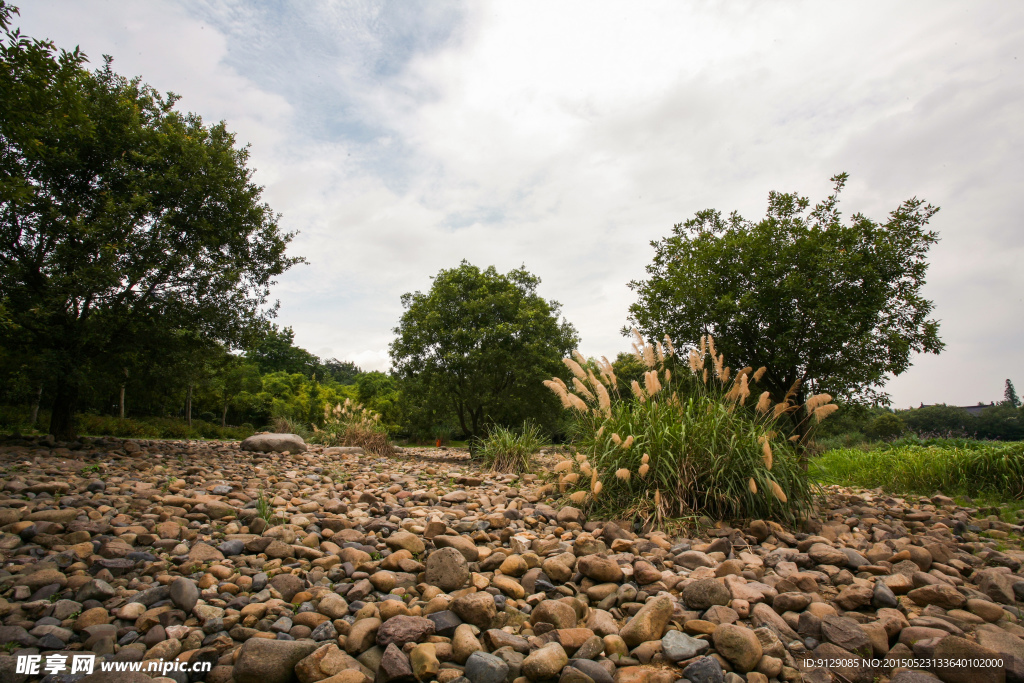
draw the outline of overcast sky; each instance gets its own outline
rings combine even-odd
[[[655,240],[702,208],[736,209],[749,219],[763,216],[768,190],[797,191],[818,201],[828,193],[830,175],[850,172],[842,208],[882,219],[903,200],[916,196],[943,207],[931,223],[942,239],[932,251],[926,295],[935,301],[945,352],[915,359],[913,368],[887,385],[897,407],[939,402],[964,405],[1000,399],[1007,376],[1024,390],[1024,77],[1024,2],[489,2],[304,2],[18,0],[23,33],[82,48],[97,66],[110,53],[117,71],[182,95],[180,107],[228,124],[251,149],[257,179],[285,229],[300,231],[292,250],[310,260],[281,277],[272,294],[281,301],[279,323],[295,327],[297,343],[321,356],[352,360],[365,369],[385,369],[403,292],[430,289],[431,276],[464,260],[505,271],[523,265],[542,278],[541,295],[562,302],[564,316],[580,330],[583,353],[612,356],[630,346],[619,334],[634,296],[625,283],[643,276]]]

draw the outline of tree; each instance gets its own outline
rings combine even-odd
[[[883,224],[857,213],[844,225],[837,202],[848,175],[834,176],[835,192],[808,213],[809,200],[794,193],[769,193],[767,216],[755,223],[734,212],[725,220],[717,210],[703,210],[684,223],[675,225],[670,236],[652,243],[656,257],[647,268],[648,279],[629,283],[639,298],[629,309],[629,318],[650,340],[667,333],[680,344],[712,333],[720,350],[738,366],[767,367],[761,383],[777,402],[798,382],[796,403],[802,403],[806,391],[828,392],[849,401],[887,403],[887,396],[881,391],[889,375],[899,375],[910,366],[910,352],[939,353],[938,321],[928,318],[934,305],[920,294],[927,268],[926,254],[938,235],[924,228],[938,209],[915,198],[902,202]]]
[[[566,369],[560,360],[578,344],[576,329],[565,320],[559,321],[560,304],[543,300],[536,292],[540,280],[522,267],[501,275],[493,266],[482,271],[464,260],[459,267],[438,272],[428,293],[408,293],[402,296],[403,312],[390,351],[394,371],[412,391],[419,391],[426,402],[442,406],[455,416],[463,432],[471,438],[482,436],[490,425],[517,426],[530,417],[543,426],[557,418],[558,406],[554,396],[540,383],[554,375],[564,376]]]
[[[316,371],[320,360],[313,354],[300,347],[294,345],[294,331],[290,326],[280,329],[275,325],[271,325],[252,347],[247,352],[247,357],[259,367],[261,373],[284,372],[291,374],[298,373],[308,375]]]
[[[156,330],[183,329],[209,340],[238,345],[269,312],[265,308],[272,279],[299,261],[284,254],[293,234],[280,231],[275,214],[261,200],[262,189],[253,183],[246,147],[239,148],[223,122],[207,127],[198,115],[175,111],[176,95],[161,95],[137,79],[128,80],[112,72],[110,57],[95,73],[85,69],[86,55],[57,49],[51,42],[29,39],[8,27],[16,8],[0,3],[0,228],[0,299],[12,325],[3,331],[3,345],[29,350],[53,384],[51,432],[60,439],[74,436],[74,410],[90,366],[117,358]]]
[[[1015,408],[1021,406],[1021,402],[1015,390],[1015,387],[1010,379],[1005,379],[1004,399],[1004,403]]]

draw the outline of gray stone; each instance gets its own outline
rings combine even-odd
[[[178,577],[169,585],[169,596],[174,604],[188,615],[196,605],[200,596],[200,592],[198,587],[195,582],[184,577]]]
[[[509,671],[509,665],[502,659],[494,655],[479,651],[471,653],[465,664],[465,676],[472,683],[503,683]]]
[[[240,449],[244,451],[267,452],[284,452],[297,453],[306,451],[307,447],[302,437],[295,434],[269,433],[253,435],[241,442]]]
[[[428,556],[425,565],[425,582],[447,592],[459,589],[469,580],[470,576],[467,560],[458,549],[451,547],[444,547],[436,550]]]
[[[707,641],[695,638],[676,630],[669,630],[661,639],[663,652],[666,658],[673,662],[677,662],[693,658],[707,651],[710,645]]]

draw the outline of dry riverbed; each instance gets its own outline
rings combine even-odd
[[[1018,623],[1017,599],[1024,600],[1019,528],[950,501],[833,489],[807,529],[788,529],[762,520],[682,535],[643,533],[560,506],[540,479],[484,472],[460,450],[410,449],[392,459],[316,447],[294,454],[248,452],[235,443],[91,439],[69,444],[7,438],[0,450],[0,682],[37,679],[15,671],[18,655],[95,653],[100,658],[127,661],[158,659],[211,663],[205,681],[249,683],[410,683],[421,681],[608,683],[754,683],[894,680],[900,682],[995,683],[1024,681],[1024,629]],[[1002,660],[1002,666],[944,667],[939,660]],[[102,680],[66,673],[46,675],[48,681]]]

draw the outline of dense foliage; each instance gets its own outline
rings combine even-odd
[[[6,364],[17,365],[34,385],[52,387],[50,431],[61,438],[75,434],[73,415],[91,371],[121,372],[143,348],[173,348],[175,353],[191,354],[213,344],[241,345],[266,317],[268,292],[273,279],[298,261],[284,254],[292,235],[278,229],[277,217],[261,199],[262,189],[253,183],[246,147],[239,148],[223,122],[207,126],[198,115],[176,111],[174,94],[162,95],[138,79],[129,80],[113,73],[109,57],[98,71],[85,70],[85,54],[58,50],[51,42],[29,39],[9,27],[13,8],[0,5],[0,249],[0,296],[5,322],[0,328]]]
[[[537,295],[538,278],[521,267],[502,275],[493,266],[483,270],[464,261],[458,267],[439,271],[429,292],[406,293],[401,299],[405,310],[395,331],[397,337],[389,349],[395,373],[403,382],[411,412],[430,424],[419,427],[427,431],[433,426],[455,422],[462,433],[472,438],[484,436],[492,425],[516,426],[529,418],[546,430],[553,431],[558,402],[540,385],[544,377],[565,373],[560,359],[579,342],[574,327],[559,317],[560,305]]]
[[[857,213],[844,224],[837,203],[847,175],[834,176],[835,193],[809,211],[809,200],[794,193],[770,192],[766,217],[754,223],[734,213],[725,219],[719,211],[705,210],[673,228],[671,236],[652,243],[656,252],[646,280],[630,282],[639,299],[630,309],[630,318],[649,339],[665,331],[675,338],[694,339],[710,333],[721,339],[722,350],[739,364],[768,368],[762,381],[777,401],[799,380],[798,398],[807,392],[826,392],[850,400],[885,400],[881,390],[889,376],[902,374],[910,365],[911,352],[939,353],[938,322],[930,317],[933,304],[921,295],[927,269],[926,254],[938,236],[925,228],[938,209],[916,198],[905,201],[882,223]]]

